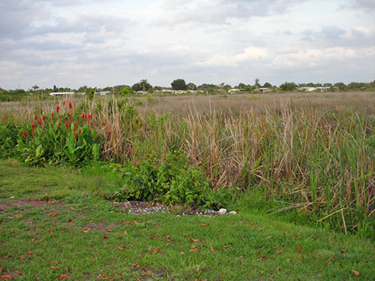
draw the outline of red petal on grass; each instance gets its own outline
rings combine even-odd
[[[210,248],[210,252],[214,252],[214,250],[212,246]]]
[[[127,234],[127,231],[122,231],[122,233]]]
[[[107,239],[109,237],[107,236],[103,236],[103,239]]]
[[[349,271],[351,272],[355,275],[358,276],[361,274],[357,271],[353,270]]]
[[[340,252],[342,253],[346,253],[347,251],[348,250],[341,249]]]
[[[68,279],[69,278],[67,274],[61,274],[59,278],[59,280],[62,279]]]
[[[24,256],[22,256],[21,255],[20,260],[23,260],[24,258]]]
[[[113,230],[111,229],[107,229],[107,232],[113,232]]]
[[[264,230],[263,226],[259,231],[263,231]]]
[[[12,280],[12,276],[8,275],[2,275],[1,274],[0,279],[7,279]]]
[[[277,273],[280,269],[280,267],[277,267],[276,270]]]
[[[207,223],[201,223],[201,226],[207,226]]]
[[[68,223],[72,221],[72,219],[70,219],[67,221]]]
[[[48,202],[47,205],[53,205],[53,203],[52,202]]]
[[[32,251],[27,251],[26,254],[32,254]]]
[[[117,272],[118,275],[123,275],[119,272]]]
[[[51,215],[51,217],[57,217],[58,215],[59,214],[55,214]]]
[[[126,249],[121,247],[116,247],[120,250],[127,251]]]
[[[140,266],[139,264],[134,264],[133,262],[133,266],[137,268],[141,267]]]
[[[140,275],[145,276],[153,276],[153,274],[149,273],[140,273]]]
[[[243,238],[242,236],[242,240],[245,241],[247,241]]]
[[[49,234],[52,234],[54,231],[55,230],[49,230]]]

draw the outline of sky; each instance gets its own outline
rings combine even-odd
[[[262,85],[267,82],[278,86],[285,82],[305,83],[370,82],[375,80],[375,0],[0,0],[0,87],[4,89],[29,89],[36,84],[41,88],[63,87],[76,88],[84,86],[101,88],[118,85],[132,85],[145,78],[153,86],[170,87],[172,80],[180,79],[200,85],[204,83],[216,84],[225,83],[236,87],[240,83],[255,85],[255,79],[259,78]]]

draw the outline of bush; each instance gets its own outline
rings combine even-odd
[[[209,180],[205,178],[203,171],[198,166],[190,166],[187,157],[179,152],[175,151],[168,154],[163,164],[154,158],[147,158],[141,161],[137,160],[127,164],[121,171],[124,182],[124,186],[118,192],[114,192],[108,199],[119,201],[136,200],[146,201],[153,200],[168,204],[180,204],[193,206],[216,207],[222,207],[225,203],[217,201],[227,199],[212,188]]]

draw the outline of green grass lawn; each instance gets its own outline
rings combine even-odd
[[[20,280],[54,280],[69,278],[71,280],[375,280],[375,242],[353,236],[333,233],[326,230],[297,225],[283,221],[278,217],[255,214],[243,209],[238,215],[208,216],[177,216],[167,213],[131,215],[125,213],[113,203],[103,199],[102,194],[116,190],[116,184],[102,175],[87,174],[68,168],[31,168],[22,166],[16,161],[8,160],[0,162],[0,276]]]

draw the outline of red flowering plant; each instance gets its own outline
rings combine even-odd
[[[88,164],[99,159],[100,152],[100,148],[102,144],[101,131],[95,130],[96,122],[91,114],[84,113],[80,114],[74,112],[73,105],[69,102],[68,108],[57,106],[54,112],[47,113],[40,109],[40,114],[35,115],[32,122],[29,127],[29,130],[25,131],[18,141],[18,149],[23,160],[27,163],[38,165],[43,165],[46,163],[55,163],[67,162],[76,165]]]

